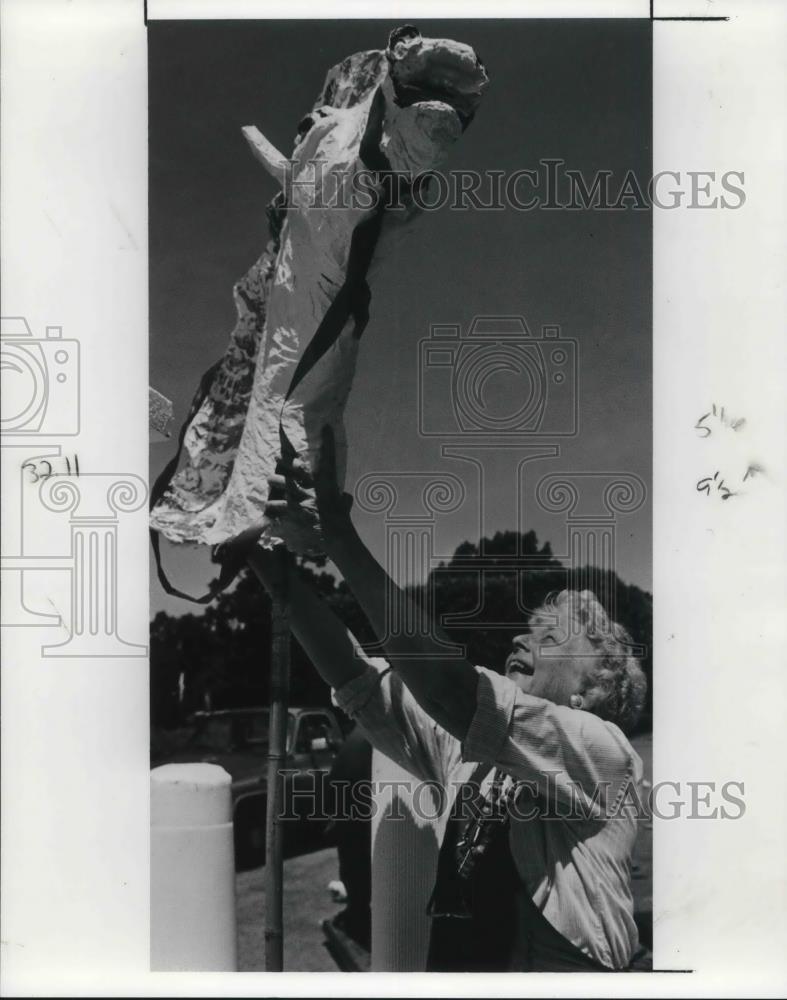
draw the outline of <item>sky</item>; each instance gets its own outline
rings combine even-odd
[[[458,509],[433,520],[434,558],[447,558],[459,543],[510,528],[532,529],[560,556],[567,552],[565,517],[544,512],[534,500],[535,483],[548,473],[628,473],[639,477],[650,491],[652,464],[651,211],[636,210],[452,211],[449,205],[423,214],[404,246],[382,263],[372,284],[371,320],[362,338],[358,367],[346,415],[349,443],[347,490],[368,473],[392,474],[402,497],[397,514],[415,514],[426,473],[449,474],[461,480],[467,494]],[[276,147],[289,154],[297,123],[311,107],[329,68],[354,51],[383,47],[396,22],[380,21],[153,21],[149,25],[150,384],[173,401],[177,432],[202,374],[223,352],[235,322],[231,287],[256,259],[268,240],[264,209],[277,187],[249,152],[240,127],[254,123]],[[456,146],[444,169],[515,172],[554,157],[590,179],[599,170],[613,171],[613,192],[631,169],[645,189],[651,170],[651,24],[645,20],[494,20],[417,21],[423,36],[456,38],[475,47],[491,79],[476,118]],[[457,443],[451,398],[450,369],[425,368],[421,346],[434,324],[456,324],[465,336],[475,316],[522,315],[535,338],[543,326],[557,326],[578,357],[578,435],[568,438],[530,439],[529,446],[466,450],[466,459],[446,456],[442,447]],[[651,588],[652,524],[649,495],[640,509],[617,520],[616,570],[625,582]],[[215,573],[207,551],[162,542],[173,583],[200,594]],[[485,385],[485,398],[494,414],[512,413],[530,390],[515,373],[497,373]],[[385,555],[386,519],[354,507],[357,527],[378,559]],[[151,575],[151,610],[182,614],[200,609],[165,593]],[[419,372],[437,436],[424,437],[419,430]],[[151,444],[151,480],[174,452],[174,439]],[[559,455],[528,460],[517,486],[517,465],[543,444],[559,445]],[[564,408],[566,395],[547,402]]]

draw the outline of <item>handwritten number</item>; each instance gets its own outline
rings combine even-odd
[[[70,476],[74,473],[77,477],[80,475],[78,455],[73,455],[74,464],[73,468],[70,460],[68,456],[63,456],[65,462],[66,472],[54,472],[52,464],[49,460],[43,459],[23,463],[20,468],[29,470],[30,476],[28,483],[33,485],[45,480],[53,476],[65,475]]]
[[[727,427],[736,432],[743,428],[746,423],[745,418],[741,418],[733,419],[728,417],[724,405],[718,410],[715,402],[712,406],[712,410],[701,416],[694,428],[702,432],[705,439],[712,434],[711,428],[704,426],[704,422],[711,416],[720,423],[722,427]]]
[[[705,437],[710,436],[711,432],[710,428],[702,426],[702,422],[711,414],[707,413],[700,418],[695,426],[696,429],[700,430],[705,432]]]

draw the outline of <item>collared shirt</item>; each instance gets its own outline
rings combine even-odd
[[[573,944],[602,964],[619,969],[627,966],[638,945],[631,890],[631,859],[637,832],[637,820],[630,796],[642,780],[642,762],[618,727],[593,715],[524,693],[512,680],[478,666],[477,708],[462,744],[426,714],[401,680],[382,659],[369,659],[366,671],[333,693],[335,703],[360,724],[373,746],[419,779],[444,785],[449,809],[459,786],[467,782],[480,762],[497,766],[536,793],[540,809],[512,809],[509,835],[512,855],[523,886],[548,921]]]

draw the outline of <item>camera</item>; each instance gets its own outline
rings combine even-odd
[[[61,327],[47,327],[45,339],[35,338],[26,320],[20,317],[2,318],[0,329],[0,352],[2,372],[2,406],[0,427],[4,435],[76,435],[79,431],[79,345],[77,340],[63,338]]]
[[[522,316],[481,316],[474,319],[465,334],[454,324],[439,324],[430,326],[430,336],[420,341],[419,388],[419,416],[421,433],[426,436],[575,436],[578,432],[578,345],[575,339],[562,337],[559,326],[543,326],[539,335],[533,336]]]

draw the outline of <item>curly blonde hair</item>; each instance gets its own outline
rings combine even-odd
[[[549,595],[535,614],[544,613],[549,614],[566,607],[573,619],[587,636],[597,653],[599,663],[588,673],[582,694],[586,699],[590,711],[602,718],[615,724],[625,733],[630,733],[636,725],[644,708],[647,690],[647,681],[639,661],[630,651],[634,644],[630,635],[620,624],[612,621],[594,593],[588,590],[578,591],[563,590]]]

